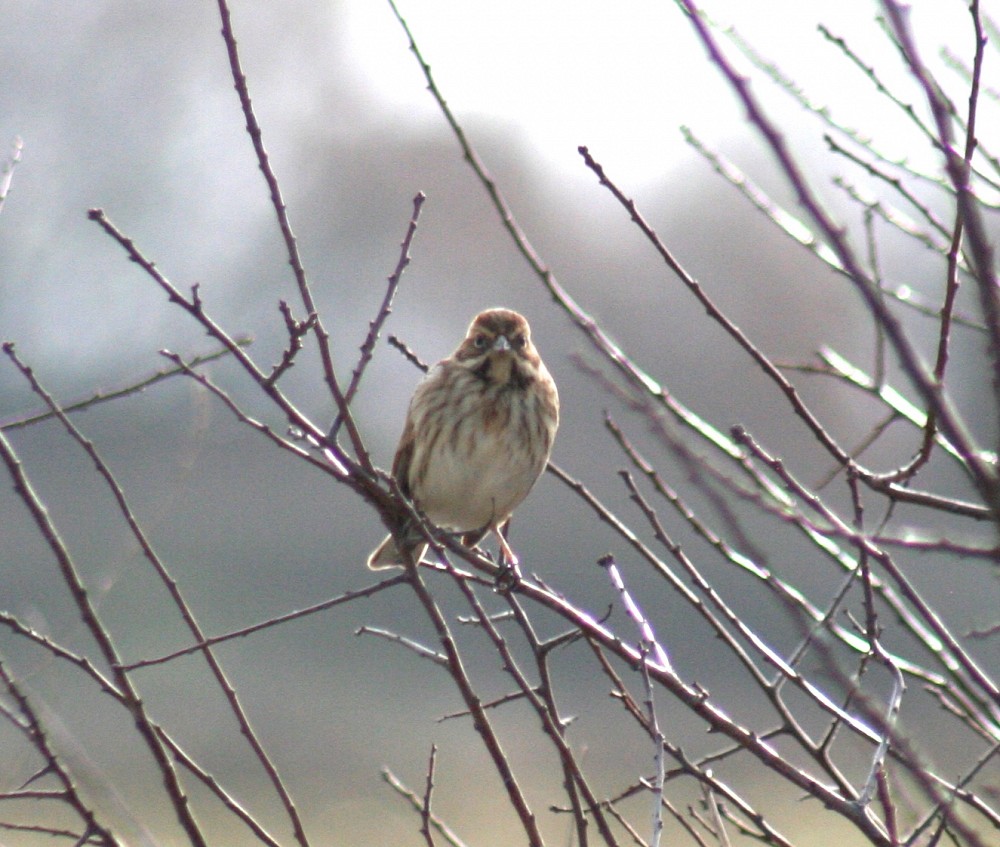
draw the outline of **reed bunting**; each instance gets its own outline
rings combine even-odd
[[[559,403],[556,386],[531,340],[528,322],[515,311],[498,308],[481,312],[473,320],[465,338],[452,355],[436,364],[418,385],[411,400],[391,471],[401,490],[432,523],[463,534],[464,543],[476,543],[491,530],[498,540],[503,562],[512,567],[518,562],[504,535],[504,527],[516,507],[523,501],[546,466],[558,425]],[[402,552],[390,534],[368,557],[368,566],[374,570],[405,564],[408,552],[418,563],[428,545],[416,531]]]

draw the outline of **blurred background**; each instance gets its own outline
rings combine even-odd
[[[749,206],[682,138],[681,125],[724,153],[793,213],[794,199],[674,5],[650,2],[400,2],[441,89],[543,259],[585,309],[682,402],[721,429],[742,423],[810,483],[832,468],[775,390],[674,279],[576,153],[585,144],[727,314],[776,361],[804,362],[824,343],[870,369],[873,331],[848,285]],[[0,221],[0,331],[63,404],[127,384],[166,366],[161,348],[190,356],[214,347],[85,214],[98,206],[182,289],[198,283],[208,312],[234,335],[253,336],[252,356],[265,368],[278,361],[285,338],[279,298],[299,308],[280,237],[234,93],[215,3],[67,1],[58,4],[4,3],[0,15],[0,149],[20,136],[24,148]],[[536,342],[561,390],[563,423],[552,458],[632,523],[641,524],[615,473],[625,463],[602,427],[606,408],[644,445],[647,429],[575,367],[573,354],[594,355],[517,252],[461,155],[388,4],[365,0],[232,3],[233,22],[256,111],[342,376],[348,375],[395,263],[417,191],[428,197],[388,327],[427,362],[449,354],[477,310],[503,304],[528,315]],[[467,720],[437,721],[460,705],[449,679],[402,648],[353,633],[363,623],[433,640],[412,595],[401,589],[224,645],[218,653],[320,844],[419,844],[418,819],[380,779],[386,765],[420,791],[430,743],[440,744],[437,811],[478,846],[509,845],[507,802]],[[75,418],[115,473],[136,514],[208,632],[225,632],[371,583],[363,560],[385,531],[369,507],[242,425],[191,380],[177,378]],[[138,659],[187,645],[187,636],[84,454],[51,421],[8,433],[127,658]],[[887,155],[935,169],[913,132],[816,28],[821,21],[884,71],[886,81],[917,98],[876,20],[877,3],[713,2],[708,7],[849,126],[876,137]],[[50,720],[72,766],[131,844],[171,843],[177,828],[122,711],[78,673],[2,631],[0,649]],[[613,549],[641,595],[648,573],[563,485],[546,475],[514,522],[512,541],[526,566],[598,614],[615,600],[596,558]],[[189,657],[136,675],[150,709],[250,806],[280,821],[278,809],[201,660]],[[52,560],[9,483],[0,486],[0,607],[75,650],[93,652]],[[608,793],[648,766],[648,746],[609,731],[620,715],[601,681],[574,677],[569,659],[566,686],[581,707],[580,732]],[[355,411],[377,463],[388,468],[417,371],[383,340],[356,399]],[[854,227],[862,215],[830,178],[863,176],[826,152],[821,124],[754,72],[755,84],[836,215]],[[737,696],[739,679],[705,658],[704,631],[688,609],[648,609],[684,677]],[[940,574],[933,560],[916,576],[960,627],[982,625],[998,608],[975,566]],[[802,392],[830,431],[848,445],[861,441],[877,416],[856,394],[804,378]],[[913,25],[932,62],[942,44],[967,55],[972,35],[961,3],[914,4]],[[759,518],[748,518],[777,572],[822,597],[837,582]],[[882,236],[885,275],[931,297],[940,292],[941,266],[892,234]],[[559,773],[517,721],[535,725],[525,709],[501,715],[512,754],[540,793]],[[297,406],[323,425],[333,413],[311,348],[283,380]],[[984,442],[997,434],[981,403],[982,362],[956,360],[958,398]],[[205,369],[254,415],[281,430],[284,423],[233,365],[223,359]],[[12,366],[0,361],[0,425],[41,405]],[[802,844],[851,844],[847,828],[834,841],[791,805],[774,816]],[[900,428],[868,458],[877,469],[906,461],[916,442]],[[490,650],[472,645],[469,663],[495,696],[509,689]],[[697,751],[713,748],[696,721],[680,712],[667,731]],[[742,612],[763,624],[777,614],[764,598],[747,597]],[[205,811],[208,831],[222,844],[247,843]],[[940,467],[937,489],[968,497],[961,477]],[[704,562],[720,589],[736,588],[738,578],[717,563]],[[916,338],[933,339],[933,323],[903,314]],[[658,453],[665,474],[683,489],[684,469]],[[560,834],[569,824],[550,814],[545,831]]]

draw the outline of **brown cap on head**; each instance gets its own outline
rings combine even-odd
[[[484,330],[494,335],[504,335],[508,336],[522,331],[526,336],[530,336],[530,328],[526,319],[516,311],[504,308],[493,308],[481,312],[475,317],[470,325],[469,334],[474,330]]]

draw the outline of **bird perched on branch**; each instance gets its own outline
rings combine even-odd
[[[506,540],[503,529],[515,508],[523,501],[546,466],[558,425],[560,399],[554,382],[531,341],[529,323],[516,311],[495,307],[475,316],[466,336],[454,353],[433,366],[414,392],[391,470],[401,490],[432,523],[463,534],[465,543],[473,543],[491,531],[497,536],[503,563],[514,567],[518,561]],[[401,551],[390,534],[369,556],[367,565],[374,570],[405,564],[409,555],[417,563],[427,548],[421,533],[413,531]]]

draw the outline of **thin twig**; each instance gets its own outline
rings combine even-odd
[[[99,404],[142,392],[153,385],[182,373],[184,369],[180,366],[164,368],[136,381],[120,387],[108,390],[102,389],[84,399],[70,402],[61,406],[62,411],[67,414],[88,409]],[[8,419],[0,423],[0,429],[9,431],[28,426],[57,417],[51,409],[45,409]],[[192,369],[229,355],[230,350],[223,348],[210,353],[195,355],[188,360],[187,365]],[[248,336],[234,338],[235,344],[240,347],[249,346],[254,340]]]
[[[409,251],[416,231],[421,210],[426,197],[421,191],[413,198],[413,209],[407,230],[401,243],[400,255],[396,267],[388,278],[385,294],[375,317],[370,323],[368,332],[360,350],[360,356],[352,374],[352,378],[344,395],[345,402],[348,406],[352,402],[368,364],[372,358],[375,345],[381,329],[391,310],[394,297],[399,285],[404,271],[410,261]],[[330,438],[334,439],[342,423],[342,418],[339,413],[330,431]]]
[[[490,617],[485,611],[472,588],[465,580],[457,579],[458,586],[502,659],[504,668],[514,680],[541,721],[543,729],[557,751],[565,772],[572,781],[572,785],[581,792],[586,805],[595,816],[595,821],[607,847],[618,847],[617,842],[606,820],[600,811],[597,798],[582,772],[565,736],[564,728],[559,720],[558,711],[553,708],[554,702],[540,696],[537,686],[532,685],[521,670],[506,640],[499,632]],[[518,615],[519,607],[513,600],[509,603],[524,627],[526,616]]]
[[[94,607],[84,583],[70,554],[46,509],[33,487],[4,433],[0,430],[0,455],[12,478],[15,492],[27,508],[34,523],[55,559],[64,583],[68,589],[84,624],[94,639],[105,661],[111,666],[116,686],[122,692],[124,704],[131,714],[138,732],[146,744],[163,779],[165,788],[180,823],[194,847],[209,847],[190,807],[189,801],[168,753],[160,741],[140,695],[124,671],[116,670],[121,661],[110,634]]]
[[[6,344],[4,351],[30,383],[33,390],[50,407],[66,430],[87,454],[114,497],[117,507],[143,554],[168,592],[182,619],[197,642],[204,644],[205,637],[200,625],[179,587],[152,546],[131,509],[118,482],[91,442],[80,432],[40,384],[31,370],[17,356],[12,345]],[[250,723],[249,718],[219,661],[210,648],[203,645],[202,653],[226,698],[243,734],[279,796],[302,847],[308,847],[308,841],[299,814],[286,786],[276,767]],[[120,680],[127,680],[128,676],[118,656],[105,654],[127,699],[130,695],[129,689],[123,687]]]
[[[431,807],[437,749],[437,745],[432,743],[427,768],[425,791],[421,811],[421,826],[420,830],[426,842],[428,847],[435,847],[431,825],[432,817],[432,811]]]
[[[281,847],[281,843],[231,794],[225,790],[216,778],[202,767],[161,727],[157,727],[158,736],[169,749],[180,764],[190,773],[211,791],[228,810],[248,827],[258,840],[270,847]]]
[[[444,667],[448,667],[448,659],[446,655],[418,642],[413,639],[385,629],[362,624],[355,632],[356,636],[372,635],[405,647],[421,658],[428,659],[437,664]]]
[[[968,127],[965,146],[961,154],[955,147],[951,120],[952,115],[941,89],[920,58],[903,8],[892,0],[882,0],[889,22],[911,72],[922,88],[936,125],[936,137],[944,156],[945,166],[956,195],[961,226],[965,233],[977,281],[981,307],[990,336],[990,353],[993,368],[992,385],[995,411],[1000,411],[1000,291],[994,263],[994,251],[970,180],[972,152],[975,148],[975,130],[979,82],[986,40],[979,15],[979,0],[971,0],[969,7],[975,31],[975,53],[973,79],[970,89]],[[973,474],[986,500],[1000,519],[1000,479],[995,468],[971,461]],[[942,420],[941,425],[947,432],[951,422]]]
[[[644,702],[654,747],[654,764],[655,770],[652,786],[653,802],[651,847],[659,847],[664,827],[663,817],[665,778],[665,763],[664,754],[665,738],[659,726],[654,699],[654,689],[649,674],[647,663],[644,659],[641,668],[641,675],[643,680]],[[644,648],[655,650],[659,645],[655,642],[644,642]]]
[[[845,231],[830,217],[809,185],[786,140],[766,114],[751,89],[748,80],[726,59],[695,0],[677,0],[709,55],[744,107],[750,122],[759,132],[777,160],[778,165],[805,212],[834,252],[845,272],[863,299],[869,311],[881,324],[908,377],[912,380],[943,431],[965,458],[969,474],[993,512],[1000,517],[1000,484],[995,467],[982,460],[975,440],[947,394],[929,372],[900,321],[880,298],[878,293],[847,240]],[[986,262],[987,243],[982,228],[982,222],[968,194],[967,183],[958,178],[962,169],[962,158],[950,153],[947,158],[950,168],[957,169],[953,180],[960,204],[967,210],[967,227],[976,229],[981,280],[987,267],[992,268],[992,252]],[[992,333],[995,355],[1000,358],[1000,319],[996,319]],[[843,456],[845,466],[852,463],[849,457]],[[946,122],[948,116],[942,112],[941,120]],[[1000,393],[1000,378],[995,389]],[[995,290],[995,278],[990,276]]]
[[[266,385],[273,385],[288,370],[293,366],[295,358],[302,348],[302,338],[314,328],[317,318],[315,313],[309,315],[305,320],[299,321],[293,316],[291,308],[284,300],[279,300],[279,309],[284,319],[288,341],[288,345],[283,351],[281,360],[274,366],[266,379]]]
[[[782,847],[792,847],[792,843],[776,829],[740,795],[716,777],[710,769],[692,760],[681,747],[663,739],[664,750],[679,764],[675,774],[691,776],[701,784],[709,786],[735,806],[758,827],[758,837],[766,843]],[[597,644],[591,641],[590,645],[602,670],[614,685],[616,694],[629,714],[648,735],[652,734],[645,712],[629,693],[620,677]],[[681,824],[695,839],[699,845],[705,844],[688,825],[675,814]],[[643,779],[635,790],[649,790],[649,784]],[[770,740],[769,736],[755,736],[766,743]],[[736,749],[744,750],[744,745],[737,742]],[[656,672],[647,664],[653,677]],[[707,699],[707,694],[702,692],[703,699]]]
[[[598,563],[606,572],[613,586],[620,596],[623,605],[630,619],[636,624],[640,634],[640,653],[643,657],[642,665],[648,664],[644,654],[650,650],[654,653],[656,666],[666,671],[672,672],[672,665],[666,652],[657,639],[651,625],[625,585],[619,569],[614,558],[610,553],[599,559]],[[649,645],[645,649],[642,645]]]
[[[78,843],[84,843],[90,837],[98,838],[100,844],[106,847],[117,847],[120,843],[110,829],[99,823],[94,811],[83,799],[78,791],[71,774],[57,755],[31,702],[5,664],[0,660],[0,682],[16,708],[18,719],[13,722],[42,758],[45,767],[38,773],[53,774],[59,785],[59,789],[49,793],[55,798],[71,807],[85,826],[85,835]],[[16,796],[29,796],[26,791],[16,792],[4,792],[0,797],[7,799]],[[45,796],[36,794],[35,799]]]
[[[903,596],[919,613],[924,623],[939,641],[936,645],[928,638],[924,643],[954,676],[961,678],[966,676],[970,684],[989,700],[1000,701],[1000,689],[959,642],[924,599],[913,583],[896,565],[892,557],[865,536],[853,533],[859,551],[863,551],[881,566],[896,583]],[[735,427],[733,436],[746,446],[751,453],[776,473],[791,490],[826,520],[847,534],[852,534],[847,525],[821,500],[808,492],[788,470],[780,460],[769,454],[744,430]]]
[[[40,646],[56,658],[65,660],[81,669],[97,683],[99,689],[124,704],[126,695],[116,687],[115,683],[100,671],[89,658],[74,652],[41,633],[28,626],[11,613],[0,610],[0,623],[6,626],[13,632]]]
[[[272,206],[275,212],[301,300],[308,316],[316,315],[314,330],[321,359],[324,377],[339,414],[343,419],[356,458],[364,472],[373,473],[373,467],[341,388],[335,371],[328,333],[319,317],[278,181],[271,166],[270,158],[264,146],[262,132],[254,111],[248,88],[247,79],[242,69],[237,43],[232,25],[230,9],[226,0],[217,0],[222,26],[221,32],[226,48],[235,89],[238,95],[246,124],[246,129],[252,143],[259,167],[267,185]]]
[[[388,336],[388,343],[401,352],[408,361],[420,370],[425,373],[430,370],[430,365],[419,358],[404,342],[394,335]]]
[[[456,643],[445,618],[433,595],[427,587],[419,568],[414,565],[408,569],[412,585],[444,649],[450,674],[471,714],[473,725],[480,736],[497,771],[511,803],[520,821],[531,847],[544,847],[544,841],[538,828],[536,819],[518,782],[480,698],[466,672]]]
[[[175,659],[230,640],[241,638],[265,629],[311,615],[357,599],[371,596],[383,590],[407,581],[406,574],[399,574],[365,588],[347,592],[316,604],[262,621],[221,635],[206,637],[198,643],[157,657],[140,660],[122,665],[123,669],[130,671],[168,662]]]
[[[383,769],[382,774],[384,781],[398,794],[408,800],[415,809],[423,815],[423,802],[419,795],[408,787],[388,769]],[[452,847],[466,847],[465,843],[461,840],[457,834],[435,814],[431,813],[428,816],[428,821],[448,843]]]

